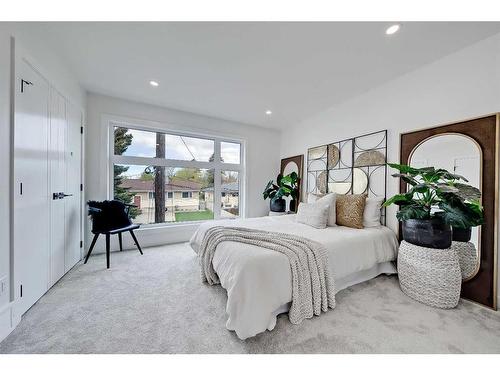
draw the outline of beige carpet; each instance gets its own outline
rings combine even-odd
[[[146,249],[142,257],[136,250],[111,254],[111,270],[106,270],[104,255],[93,256],[87,265],[79,264],[27,312],[20,324],[11,335],[0,344],[0,353],[464,353],[500,353],[500,314],[468,302],[461,302],[456,309],[446,311],[425,306],[408,298],[400,291],[396,277],[383,276],[337,293],[337,309],[298,325],[291,325],[286,315],[281,315],[274,330],[242,342],[225,327],[225,291],[221,288],[204,285],[200,281],[197,259],[186,243]]]

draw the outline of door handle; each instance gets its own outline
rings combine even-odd
[[[64,199],[64,198],[69,196],[73,196],[73,194],[66,194],[63,192],[56,192],[58,193],[53,193],[53,200]]]

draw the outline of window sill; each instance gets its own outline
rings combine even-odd
[[[137,231],[142,231],[158,229],[173,228],[178,228],[198,226],[202,224],[207,222],[211,222],[221,220],[234,220],[243,218],[239,216],[232,218],[225,218],[209,220],[204,220],[184,222],[164,223],[141,224],[140,223],[141,227]]]

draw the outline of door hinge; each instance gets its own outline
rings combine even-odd
[[[29,81],[22,79],[21,80],[21,88],[20,90],[22,94],[24,91],[25,84],[26,86],[33,85],[33,83]]]
[[[23,295],[23,286],[21,283],[20,288],[20,296],[22,299]]]
[[[80,241],[80,248],[83,248],[83,241]]]
[[[83,184],[80,184],[80,191],[83,191]]]
[[[81,134],[83,134],[83,129],[84,129],[82,125],[81,127],[80,131],[81,129]]]

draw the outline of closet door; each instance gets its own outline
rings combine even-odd
[[[64,196],[66,193],[66,148],[67,132],[66,105],[65,99],[55,90],[51,90],[50,121],[49,173],[50,177],[50,191],[51,195],[50,204],[50,287],[65,274],[65,256],[66,234],[66,210],[65,208],[66,200]]]
[[[66,188],[69,195],[64,198],[65,202],[66,235],[65,258],[65,272],[72,268],[81,258],[81,250],[80,243],[81,239],[82,197],[81,187],[82,175],[82,135],[81,131],[82,121],[82,114],[80,110],[69,103],[66,103],[67,132],[66,167]]]
[[[47,291],[49,280],[49,214],[48,163],[49,116],[48,112],[49,98],[49,83],[23,60],[19,59],[16,64],[15,91],[14,138],[14,250],[14,280],[19,311],[23,313],[30,307]]]

